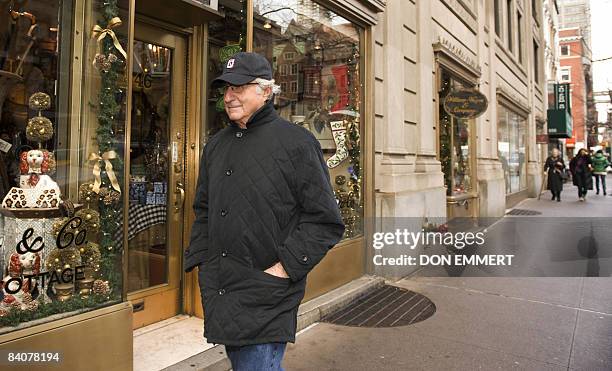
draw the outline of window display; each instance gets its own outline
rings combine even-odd
[[[502,105],[498,105],[498,151],[506,182],[506,193],[509,194],[519,192],[527,188],[526,163],[525,135],[526,127],[526,120],[521,116]]]
[[[444,108],[444,97],[452,91],[465,88],[465,86],[455,79],[450,76],[446,71],[442,70],[440,95],[439,104],[439,146],[440,160],[444,177],[447,196],[456,196],[470,192],[473,188],[471,162],[472,156],[471,152],[470,125],[470,120],[457,118],[448,114]]]
[[[0,333],[106,305],[120,301],[122,296],[121,251],[115,248],[117,239],[123,239],[119,221],[122,215],[122,152],[125,109],[125,27],[117,0],[87,1],[86,38],[83,87],[89,94],[84,95],[82,118],[67,116],[71,80],[63,61],[71,58],[72,19],[62,19],[63,15],[73,15],[74,2],[57,0],[41,2],[21,1],[0,1],[0,137],[2,144],[0,154],[0,227],[2,283],[0,293]]]
[[[345,239],[360,236],[363,228],[362,161],[360,136],[361,124],[361,76],[360,51],[361,29],[348,20],[310,0],[254,0],[254,22],[253,51],[266,56],[273,66],[275,83],[281,87],[282,92],[275,97],[275,104],[282,117],[309,130],[319,141],[323,150],[336,196],[346,226]]]

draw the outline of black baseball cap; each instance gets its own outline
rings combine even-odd
[[[225,82],[234,85],[243,85],[248,83],[257,78],[261,78],[269,80],[272,79],[272,69],[270,64],[266,58],[260,54],[249,52],[239,52],[228,59],[223,68],[223,74],[215,79],[212,83],[213,85],[221,82]]]

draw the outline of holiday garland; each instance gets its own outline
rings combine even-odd
[[[113,289],[113,296],[119,299],[121,283],[120,251],[114,247],[113,237],[121,226],[118,221],[122,220],[122,209],[112,203],[104,202],[104,198],[112,187],[119,193],[118,184],[122,184],[123,162],[121,158],[117,153],[120,138],[116,136],[115,126],[117,117],[122,107],[122,102],[124,98],[123,90],[119,88],[119,83],[123,82],[125,70],[125,62],[120,56],[125,55],[111,29],[121,24],[118,17],[119,11],[116,0],[105,0],[101,5],[102,20],[94,29],[94,34],[100,35],[98,39],[99,50],[94,61],[100,75],[100,90],[98,96],[99,102],[97,116],[98,126],[96,130],[96,137],[99,153],[90,155],[90,159],[94,162],[94,174],[98,165],[99,169],[99,174],[94,185],[95,194],[102,194],[102,198],[96,198],[99,213],[100,229],[100,275],[109,282]],[[120,201],[118,196],[115,201]]]

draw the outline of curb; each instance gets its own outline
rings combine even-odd
[[[365,275],[352,281],[329,292],[300,305],[298,312],[297,330],[298,332],[319,321],[327,315],[366,295],[373,290],[385,284],[385,280],[381,277]],[[163,369],[163,371],[183,371],[187,370],[200,371],[227,371],[231,370],[231,364],[225,353],[224,345],[217,345],[212,348],[193,356],[173,365]]]

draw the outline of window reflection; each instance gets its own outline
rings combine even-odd
[[[275,104],[281,116],[311,131],[321,144],[330,173],[336,196],[346,227],[345,239],[362,234],[363,208],[360,133],[360,29],[348,20],[310,0],[255,0],[253,51],[266,56],[272,65],[276,84],[280,85],[282,93],[275,97]]]

